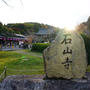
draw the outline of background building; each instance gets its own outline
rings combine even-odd
[[[45,28],[40,28],[38,32],[36,33],[35,34],[37,38],[36,41],[39,42],[50,42],[55,39],[55,32],[53,28],[43,29]]]

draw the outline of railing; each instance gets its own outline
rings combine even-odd
[[[0,82],[1,82],[7,77],[5,76],[12,75],[24,75],[25,73],[24,72],[30,73],[27,75],[31,75],[32,72],[35,72],[33,73],[38,72],[44,72],[44,70],[42,69],[37,70],[33,69],[29,70],[19,70],[8,68],[5,66],[3,71],[0,76]],[[18,73],[15,73],[16,72]],[[11,74],[10,75],[10,73],[11,73]]]
[[[7,74],[7,70],[6,66],[5,66],[3,71],[0,76],[0,82],[2,82],[5,78],[7,76],[6,72]]]

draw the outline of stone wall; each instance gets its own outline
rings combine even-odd
[[[61,79],[56,80],[52,79],[45,80],[41,79],[44,78],[40,76],[39,78],[32,78],[32,75],[31,77],[27,76],[10,76],[5,79],[0,85],[0,90],[90,90],[90,76],[89,78],[90,74],[90,73],[87,73],[88,78],[87,80],[85,79],[80,79],[66,80],[65,79],[59,80]]]

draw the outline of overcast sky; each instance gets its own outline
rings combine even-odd
[[[28,22],[36,22],[52,25],[60,27],[60,28],[65,27],[72,27],[80,23],[80,22],[87,21],[87,20],[90,15],[90,0],[6,0],[9,6],[9,7],[0,0],[0,20],[1,22],[7,24],[7,23],[11,23]]]

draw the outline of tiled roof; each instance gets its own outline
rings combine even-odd
[[[51,34],[53,33],[53,30],[49,29],[39,29],[39,31],[35,34],[40,35]]]

